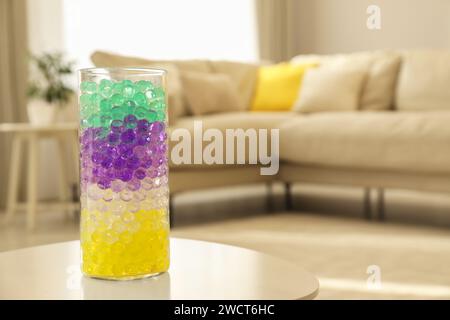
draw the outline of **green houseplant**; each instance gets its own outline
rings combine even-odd
[[[34,124],[44,125],[54,122],[60,109],[67,105],[75,91],[68,85],[68,80],[73,74],[73,62],[67,61],[62,53],[57,52],[55,53],[44,53],[40,55],[34,55],[30,56],[31,77],[28,87],[28,96],[29,100],[28,107],[28,114],[30,122]]]

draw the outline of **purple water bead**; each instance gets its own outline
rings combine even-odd
[[[137,124],[137,128],[139,132],[148,132],[150,125],[150,123],[145,119],[140,119],[142,120],[138,120]]]
[[[110,188],[111,186],[111,180],[105,178],[101,178],[98,182],[97,184],[99,188],[105,190]]]
[[[150,131],[154,134],[159,134],[159,133],[164,131],[165,127],[164,123],[158,121],[153,123],[150,126]]]
[[[129,169],[125,169],[118,171],[118,176],[116,177],[125,182],[126,182],[130,181],[133,177],[133,171]]]
[[[112,145],[117,145],[120,141],[120,134],[115,132],[111,132],[108,136],[107,139],[111,146]]]
[[[91,157],[93,163],[98,164],[99,164],[103,161],[104,157],[102,153],[98,152],[94,152]]]
[[[138,157],[142,159],[143,158],[147,155],[148,155],[147,150],[147,148],[141,145],[139,145],[134,148],[134,154]]]
[[[122,132],[120,137],[122,142],[125,143],[133,143],[136,138],[136,136],[135,132],[131,129],[127,129],[123,133]]]
[[[127,161],[127,168],[132,169],[130,170],[134,170],[138,168],[139,168],[140,164],[140,160],[136,155],[132,155]]]
[[[139,169],[134,172],[134,176],[138,179],[141,180],[145,179],[146,175],[146,174],[145,170],[141,169]]]
[[[145,135],[141,135],[137,137],[136,144],[140,146],[144,146],[150,142],[151,141],[150,137],[146,134]]]
[[[153,164],[153,160],[148,156],[144,157],[141,161],[141,167],[146,168],[144,169],[148,169],[151,168]]]
[[[105,168],[111,168],[113,165],[113,158],[111,156],[107,155],[105,155],[102,162],[101,163],[102,167]]]
[[[113,167],[118,170],[125,168],[126,164],[127,164],[126,160],[121,157],[118,158],[113,161]]]

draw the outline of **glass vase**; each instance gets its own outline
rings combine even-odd
[[[153,276],[167,271],[169,267],[169,214],[167,112],[167,98],[165,84],[165,71],[153,69],[123,68],[93,68],[80,70],[79,101],[80,127],[79,129],[80,147],[81,225],[82,272],[87,276],[105,279],[120,280],[127,280]]]

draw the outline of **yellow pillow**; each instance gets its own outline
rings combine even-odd
[[[297,99],[303,76],[308,69],[317,65],[317,63],[307,63],[295,65],[288,63],[282,63],[270,66],[264,66],[260,67],[258,77],[255,93],[251,109],[253,111],[287,111],[291,110],[294,104]]]

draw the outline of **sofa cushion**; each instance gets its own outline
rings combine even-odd
[[[361,67],[365,67],[367,71],[367,78],[362,90],[359,104],[360,109],[366,111],[380,111],[392,109],[394,102],[396,82],[401,61],[400,54],[390,51],[374,51],[372,52],[359,52],[348,54],[324,55],[300,55],[293,58],[291,62],[295,63],[316,62],[322,65],[340,65],[348,63]]]
[[[448,146],[450,139],[450,112],[418,113],[375,112],[361,113],[348,113],[326,113],[307,116],[299,116],[285,123],[281,128],[280,135],[281,139],[280,148],[281,159],[293,163],[320,166],[328,166],[359,169],[371,169],[394,170],[409,172],[435,172],[450,173],[450,150]]]
[[[184,72],[181,78],[183,83],[184,93],[189,105],[192,114],[199,115],[237,111],[243,111],[242,103],[238,92],[238,88],[229,76],[225,74],[220,74],[192,72]]]
[[[446,110],[450,111],[450,51],[413,51],[404,53],[403,58],[403,62],[399,78],[396,102],[397,109],[401,111],[412,111],[419,110],[423,111],[436,110]]]
[[[242,109],[239,111],[244,111],[249,109],[254,94],[257,78],[259,65],[255,64],[229,61],[210,61],[210,65],[213,73],[217,73],[224,74],[228,75],[237,86],[241,102]]]
[[[356,111],[358,108],[361,90],[366,76],[365,68],[358,68],[349,64],[350,65],[344,67],[331,65],[322,66],[316,69],[311,69],[306,72],[297,100],[294,105],[293,110],[302,113],[311,113],[329,111]]]
[[[251,108],[252,111],[290,111],[297,99],[299,90],[301,86],[304,75],[309,68],[316,66],[316,64],[302,64],[280,63],[279,64],[267,66],[261,66],[259,70],[257,84]]]
[[[169,128],[172,135],[176,129],[183,128],[188,130],[193,140],[194,134],[194,125],[195,121],[201,121],[203,132],[208,129],[217,129],[221,131],[225,137],[226,129],[241,129],[245,130],[250,129],[267,129],[267,130],[280,128],[281,125],[293,117],[293,113],[289,112],[235,112],[231,113],[215,114],[204,116],[183,117],[173,126]],[[206,164],[198,165],[183,164],[181,165],[174,165],[171,161],[170,166],[175,169],[182,169],[190,167],[212,167]],[[170,150],[179,142],[170,140]],[[207,145],[209,143],[203,143],[203,147]],[[216,166],[229,166],[227,165],[213,165]],[[191,159],[193,164],[193,153]],[[226,156],[226,152],[224,152],[224,157]],[[246,155],[246,159],[248,160],[248,155]],[[224,138],[224,144],[226,142]],[[270,146],[270,141],[268,143]]]

